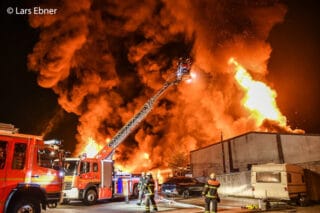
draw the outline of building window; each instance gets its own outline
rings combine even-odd
[[[25,166],[25,161],[26,155],[25,157],[26,149],[27,145],[24,143],[16,143],[14,149],[14,154],[13,158],[12,169],[22,170]]]

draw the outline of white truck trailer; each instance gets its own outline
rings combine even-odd
[[[227,174],[217,175],[217,179],[220,181],[221,185],[217,192],[222,196],[253,198],[259,200],[263,200],[267,202],[272,201],[276,201],[295,202],[300,205],[305,205],[307,200],[318,201],[320,200],[320,175],[297,165],[284,163],[282,164],[269,163],[267,164],[253,165],[250,171],[246,171]]]
[[[271,164],[254,165],[252,166],[251,175],[251,182],[253,193],[254,198],[266,200],[272,200],[295,201],[302,205],[305,203],[301,203],[306,200],[307,194],[306,182],[304,174],[304,170],[299,166],[291,164],[281,164],[269,163]]]

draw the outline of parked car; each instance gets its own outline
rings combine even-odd
[[[168,179],[162,183],[161,188],[161,193],[165,196],[181,196],[185,198],[186,198],[192,195],[201,195],[204,185],[204,183],[199,182],[196,178],[184,177],[173,177]]]

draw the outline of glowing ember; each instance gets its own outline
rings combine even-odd
[[[235,74],[235,78],[239,84],[245,91],[245,95],[242,100],[245,107],[250,110],[252,116],[256,122],[259,127],[265,119],[273,120],[279,122],[279,126],[286,126],[286,117],[282,115],[276,103],[275,99],[277,95],[276,92],[269,87],[264,83],[259,81],[253,80],[251,75],[233,58],[229,59],[229,64],[233,64],[236,70]]]

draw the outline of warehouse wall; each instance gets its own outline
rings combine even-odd
[[[277,146],[276,135],[272,134],[251,134],[247,134],[243,136],[235,138],[230,140],[232,153],[228,155],[233,159],[233,164],[232,166],[234,171],[244,171],[250,169],[250,165],[255,164],[260,164],[270,162],[278,163],[279,161],[278,147]]]
[[[320,173],[320,135],[306,135],[286,134],[251,132],[246,134],[242,135],[216,143],[201,149],[195,150],[190,153],[190,160],[192,172],[194,177],[205,177],[212,172],[219,174],[229,173],[241,171],[249,171],[252,164],[275,163],[291,163],[298,164],[314,171]]]
[[[297,164],[301,166],[306,169],[316,172],[320,174],[320,136],[312,135],[281,135],[281,141],[283,149],[284,161],[287,163]]]
[[[309,135],[281,135],[281,141],[283,148],[284,160],[288,163],[299,163],[306,162],[319,161],[320,159],[320,141],[319,136]]]
[[[199,177],[202,176],[204,177],[209,175],[211,172],[216,171],[221,171],[222,174],[223,172],[222,145],[223,144],[219,143],[202,150],[199,152],[194,152],[191,156],[191,163],[193,167],[192,169],[193,171],[193,176]]]

